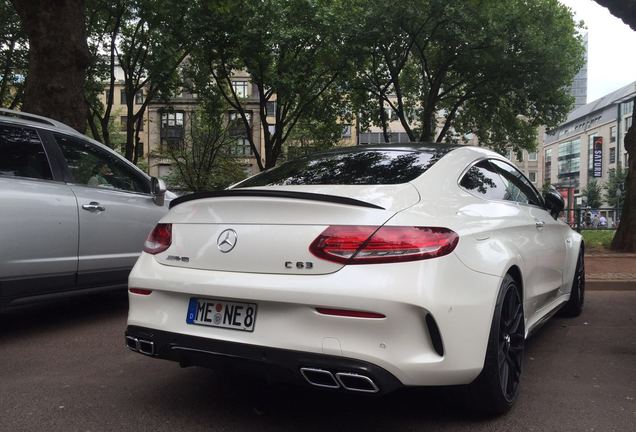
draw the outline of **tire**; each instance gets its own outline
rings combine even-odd
[[[585,290],[585,276],[584,255],[583,250],[581,250],[577,260],[577,264],[572,284],[570,299],[567,301],[559,312],[559,315],[563,317],[578,317],[582,312],[584,304]]]
[[[510,410],[518,396],[525,339],[525,329],[523,304],[517,282],[508,274],[503,280],[498,297],[491,326],[483,370],[473,383],[467,387],[467,408],[476,414],[489,416],[500,415]]]

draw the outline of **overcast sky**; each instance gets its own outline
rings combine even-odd
[[[592,0],[558,0],[575,11],[575,20],[583,20],[587,28],[588,36],[588,103],[636,80],[636,57],[633,50],[636,46],[636,33],[619,19],[611,15],[609,11]]]

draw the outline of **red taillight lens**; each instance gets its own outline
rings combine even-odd
[[[383,314],[374,312],[351,310],[338,309],[328,308],[321,308],[317,307],[316,311],[323,315],[327,315],[347,317],[362,318],[377,319],[381,319],[387,317]]]
[[[156,254],[165,251],[171,244],[171,224],[159,223],[155,227],[150,233],[147,238],[144,244],[144,252],[152,254]]]
[[[434,258],[449,254],[457,245],[459,238],[455,232],[447,228],[431,227],[399,227],[387,226],[383,227],[361,226],[330,226],[313,241],[309,249],[315,256],[330,261],[345,264],[361,264],[402,262]]]
[[[153,291],[149,289],[137,288],[129,288],[129,292],[140,295],[150,295],[152,292]]]

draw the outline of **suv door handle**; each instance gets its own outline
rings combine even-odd
[[[97,202],[93,201],[88,204],[81,205],[83,209],[88,211],[95,212],[105,211],[105,207],[104,207]]]
[[[540,229],[544,227],[545,223],[543,220],[535,220],[535,225],[537,229]]]

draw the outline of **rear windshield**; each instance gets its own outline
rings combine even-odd
[[[431,148],[419,150],[372,150],[315,154],[287,162],[277,167],[259,174],[240,183],[236,188],[281,185],[367,185],[396,184],[408,182],[421,175],[446,153],[450,149],[440,148]]]

